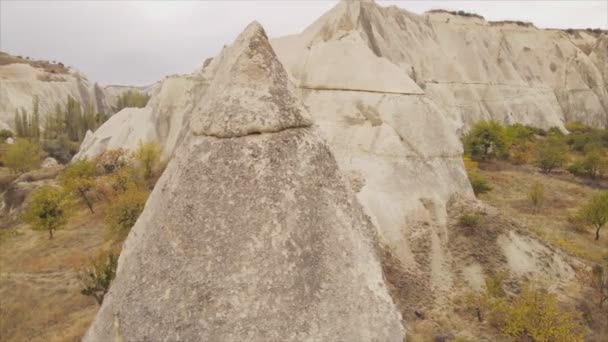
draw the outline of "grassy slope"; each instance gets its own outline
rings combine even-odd
[[[49,241],[47,233],[30,230],[25,224],[0,232],[0,340],[4,342],[13,341],[75,341],[81,338],[96,313],[98,307],[93,298],[81,295],[74,270],[96,254],[100,247],[106,242],[105,230],[100,209],[94,215],[82,208],[71,218],[67,227],[56,232],[53,239]]]
[[[573,231],[567,220],[570,215],[574,215],[580,206],[587,202],[598,190],[583,184],[574,177],[566,174],[544,175],[531,166],[515,166],[501,163],[486,166],[479,172],[489,180],[494,190],[480,196],[481,200],[499,209],[505,216],[516,218],[535,235],[541,239],[569,253],[586,259],[592,262],[598,262],[608,256],[608,229],[604,227],[600,234],[600,241],[594,241],[594,231],[590,226],[587,231],[582,233]],[[534,213],[527,197],[527,193],[534,182],[540,182],[543,186],[546,198],[545,202],[538,213]]]

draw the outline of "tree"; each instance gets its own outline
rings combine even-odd
[[[0,138],[1,142],[7,141],[5,140],[13,137],[13,133],[11,130],[5,129],[1,129],[0,132]]]
[[[130,230],[137,220],[143,210],[149,193],[136,187],[130,187],[124,192],[116,197],[109,205],[106,212],[105,222],[109,227],[111,232],[120,240],[125,239]]]
[[[486,160],[504,156],[507,153],[508,143],[504,128],[501,124],[491,121],[490,122],[482,121],[474,125],[469,133],[463,138],[465,153],[474,160]]]
[[[36,95],[33,99],[33,107],[31,120],[30,129],[28,136],[33,138],[35,139],[39,139],[40,137],[40,125],[39,104],[39,99]]]
[[[608,162],[605,158],[602,150],[598,148],[590,148],[586,154],[581,163],[582,168],[587,175],[593,179],[597,178],[602,176],[606,170]]]
[[[35,191],[31,196],[31,200],[24,212],[23,216],[23,220],[31,225],[33,230],[46,230],[49,234],[49,239],[52,239],[54,231],[64,226],[67,222],[68,214],[69,198],[62,189],[52,186],[45,186]]]
[[[533,208],[533,213],[537,213],[544,201],[545,197],[543,187],[541,183],[539,182],[535,182],[531,187],[528,192],[528,198]]]
[[[22,173],[30,171],[39,167],[41,163],[43,152],[39,145],[26,139],[18,139],[14,144],[10,145],[3,159],[4,165],[10,169],[14,173]]]
[[[25,109],[22,108],[21,111],[21,121],[23,132],[22,137],[30,137],[31,130],[31,126],[29,120],[28,121],[28,116],[25,110]]]
[[[20,115],[18,110],[17,109],[15,110],[14,123],[16,134],[16,136],[22,137],[24,134],[23,124],[21,120],[21,115]]]
[[[85,158],[74,162],[63,171],[60,177],[62,184],[68,189],[82,198],[91,212],[94,213],[92,201],[87,194],[92,189],[95,187],[95,180],[96,170],[95,163]]]
[[[140,143],[138,149],[135,151],[134,156],[137,161],[142,164],[144,179],[149,180],[151,179],[156,169],[160,163],[160,150],[158,146],[154,143]]]
[[[81,292],[82,295],[94,297],[99,306],[101,305],[109,289],[112,282],[115,277],[118,259],[118,254],[111,252],[108,253],[101,253],[87,266],[79,271],[77,276],[82,287]]]
[[[595,240],[599,240],[599,232],[601,228],[605,225],[608,220],[608,192],[602,192],[594,196],[579,210],[579,215],[582,220],[586,223],[592,225],[596,231]]]
[[[542,172],[546,174],[550,174],[553,170],[562,166],[563,166],[566,161],[567,157],[567,146],[561,139],[554,137],[550,137],[542,144],[538,154],[538,165]]]

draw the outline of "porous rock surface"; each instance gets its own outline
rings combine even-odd
[[[375,249],[374,228],[345,182],[331,153],[310,120],[306,110],[293,93],[281,64],[277,62],[261,26],[254,22],[210,65],[219,75],[209,84],[210,94],[221,89],[223,104],[209,101],[192,112],[192,131],[187,134],[153,191],[142,214],[131,231],[120,256],[116,279],[89,331],[84,341],[304,341],[401,341],[405,338],[400,315],[388,293]],[[223,72],[232,69],[247,70],[235,78],[221,76]],[[232,120],[221,121],[228,115]]]

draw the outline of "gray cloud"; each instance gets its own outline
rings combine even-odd
[[[335,5],[336,1],[109,1],[14,1],[0,0],[0,50],[40,59],[58,60],[75,67],[102,84],[150,84],[168,74],[187,73],[199,66],[205,58],[216,55],[224,44],[229,44],[250,21],[257,20],[265,27],[270,36],[279,36],[299,32]],[[502,20],[509,19],[531,21],[540,27],[573,28],[599,27],[608,29],[608,2],[604,0],[542,1],[378,1],[384,6],[395,5],[415,13],[422,13],[429,9],[438,8],[475,12],[484,16],[489,20]]]

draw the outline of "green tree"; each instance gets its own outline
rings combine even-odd
[[[586,174],[593,179],[600,177],[604,174],[608,166],[608,163],[601,148],[588,148],[586,154],[581,163],[581,165]]]
[[[117,196],[108,206],[106,213],[105,221],[113,234],[117,239],[122,240],[127,236],[130,230],[136,222],[139,216],[143,210],[149,193],[136,187],[131,187]]]
[[[109,290],[112,282],[115,277],[118,259],[118,253],[108,252],[110,253],[101,253],[88,265],[79,271],[77,277],[82,287],[81,292],[82,295],[93,297],[100,306]]]
[[[567,159],[567,146],[561,139],[553,137],[549,137],[546,141],[544,141],[539,150],[537,163],[542,172],[546,174],[550,174],[554,169],[561,167],[564,165]]]
[[[69,198],[61,188],[50,186],[45,186],[35,191],[31,196],[31,200],[24,212],[23,216],[23,220],[31,225],[34,230],[48,231],[49,235],[49,239],[53,239],[53,233],[62,227],[67,223],[68,214]]]
[[[4,142],[6,139],[11,138],[13,137],[13,133],[11,130],[7,129],[1,129],[0,132],[0,138],[2,141],[0,142]]]
[[[14,173],[22,173],[30,171],[39,167],[41,163],[43,152],[39,145],[26,139],[17,139],[16,142],[9,147],[3,159],[4,165],[10,169]]]
[[[506,154],[508,147],[508,140],[506,136],[504,127],[499,123],[492,121],[481,121],[474,125],[468,134],[465,135],[463,141],[465,152],[472,160],[486,160],[504,156]]]
[[[35,139],[39,139],[40,137],[40,125],[39,104],[39,100],[38,96],[35,96],[33,100],[33,107],[30,128],[29,137],[31,137]]]
[[[157,144],[153,143],[140,143],[138,147],[134,154],[135,159],[140,163],[143,170],[144,179],[149,180],[151,179],[160,163],[160,149]]]
[[[84,158],[74,162],[64,170],[60,176],[60,179],[65,188],[71,191],[83,199],[85,203],[91,212],[94,213],[92,200],[87,193],[95,187],[95,182],[96,168],[94,162]]]
[[[579,213],[579,217],[586,223],[593,226],[596,231],[595,240],[599,240],[599,232],[601,228],[605,225],[608,220],[608,192],[601,192],[590,199],[584,206],[580,208]]]
[[[25,110],[25,109],[22,108],[21,111],[21,123],[23,128],[23,132],[22,137],[30,137],[31,130],[31,126],[29,120],[28,121],[28,116]]]
[[[21,120],[21,115],[20,115],[18,110],[17,109],[15,110],[14,123],[16,134],[16,136],[21,137],[23,137],[24,133],[23,124]]]

